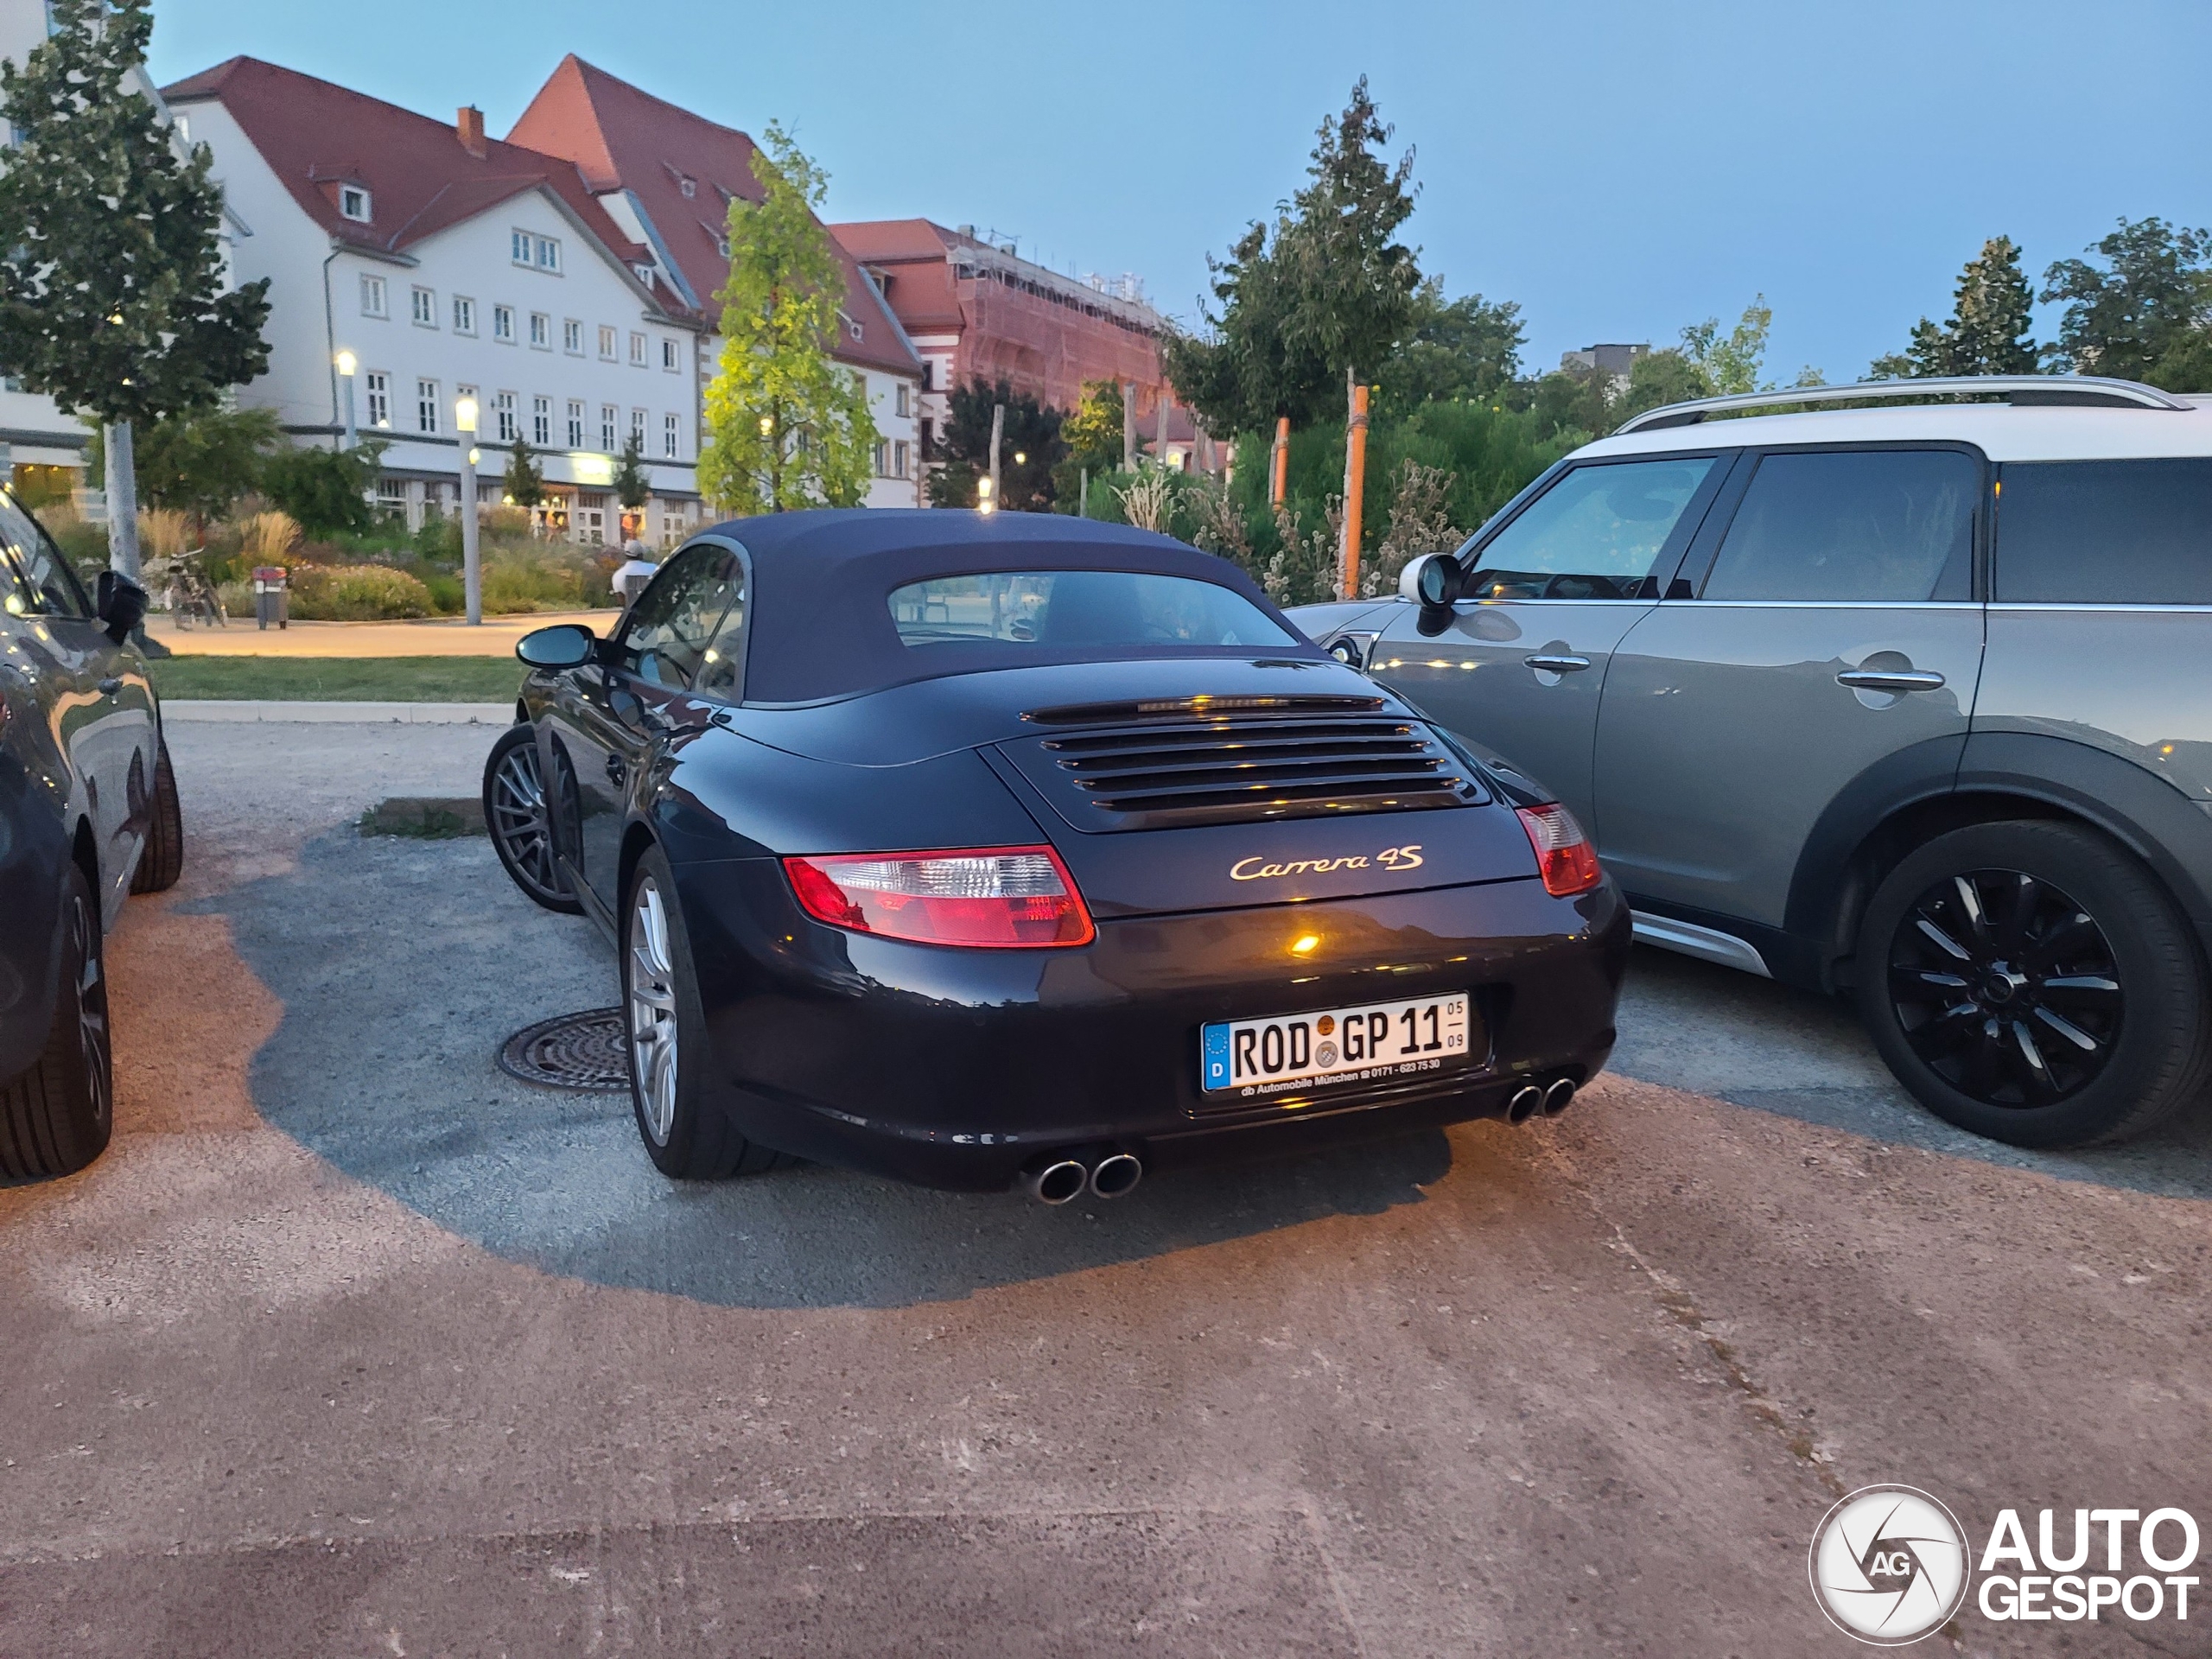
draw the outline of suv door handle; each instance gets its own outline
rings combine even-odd
[[[1945,675],[1931,671],[1890,671],[1848,670],[1836,675],[1837,683],[1853,689],[1901,693],[1941,690],[1946,683]]]
[[[1577,655],[1536,654],[1523,658],[1525,665],[1534,670],[1563,673],[1579,671],[1588,669],[1592,664],[1588,658]]]
[[[98,689],[103,694],[111,697],[118,696],[122,689],[124,682],[120,677],[111,677],[101,679],[98,683]]]
[[[608,754],[605,760],[605,770],[610,782],[619,786],[624,781],[626,768],[623,760],[619,755]]]

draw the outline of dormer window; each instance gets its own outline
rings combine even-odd
[[[346,184],[340,187],[338,194],[338,206],[342,217],[352,221],[367,223],[372,219],[372,200],[370,192],[362,186]]]

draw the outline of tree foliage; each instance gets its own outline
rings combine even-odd
[[[1058,435],[1065,453],[1053,469],[1054,499],[1060,512],[1076,512],[1083,494],[1082,478],[1086,470],[1094,481],[1120,467],[1122,457],[1124,408],[1120,384],[1114,380],[1086,381],[1077,409],[1062,417]]]
[[[2212,317],[2212,232],[2170,226],[2162,218],[2152,217],[2131,223],[2126,220],[2088,251],[2105,261],[2101,268],[2078,258],[2056,262],[2046,272],[2042,300],[2065,302],[2056,340],[2044,350],[2045,357],[2058,369],[2139,380],[2175,391],[2212,388],[2212,341],[2207,336]]]
[[[1213,430],[1268,431],[1285,414],[1300,427],[1339,409],[1348,370],[1374,375],[1414,324],[1420,277],[1415,251],[1397,241],[1396,233],[1414,210],[1411,150],[1391,164],[1379,152],[1394,130],[1382,121],[1362,76],[1341,117],[1323,120],[1303,189],[1277,208],[1273,225],[1255,221],[1223,261],[1209,260],[1218,312],[1207,311],[1202,333],[1170,338],[1165,356],[1169,378]]]
[[[50,0],[51,34],[18,64],[0,65],[0,109],[20,137],[0,173],[0,360],[26,387],[106,422],[140,422],[214,405],[223,390],[259,376],[269,362],[262,330],[270,313],[265,278],[225,293],[219,239],[221,191],[210,177],[211,151],[202,143],[181,162],[151,101],[129,84],[143,59],[152,25],[148,0]]]
[[[1906,350],[1878,358],[1869,368],[1870,378],[2032,373],[2037,366],[2037,350],[2031,334],[2033,292],[2020,264],[2020,251],[2008,236],[1986,239],[1978,257],[1966,264],[1956,288],[1951,318],[1940,325],[1923,316],[1914,327]]]
[[[989,385],[977,379],[950,394],[948,416],[938,433],[943,462],[930,477],[931,503],[939,506],[972,507],[977,505],[976,481],[988,474],[990,435],[995,405],[1005,406],[1001,448],[1000,508],[1019,512],[1050,512],[1054,506],[1054,470],[1067,453],[1061,435],[1063,416],[1030,396],[1016,394],[1004,379]]]
[[[642,439],[633,429],[626,439],[612,475],[612,486],[621,508],[633,512],[642,509],[651,496],[651,480],[644,461]]]
[[[1440,278],[1430,277],[1416,289],[1408,331],[1376,376],[1380,407],[1406,412],[1426,402],[1454,399],[1481,400],[1495,397],[1517,378],[1525,333],[1518,305],[1510,302],[1491,304],[1477,293],[1445,302]]]
[[[772,122],[751,163],[765,196],[757,207],[734,197],[728,212],[730,277],[720,293],[721,353],[704,402],[711,435],[699,459],[702,493],[720,506],[745,514],[779,512],[814,505],[851,506],[862,501],[871,479],[876,432],[860,378],[833,360],[844,288],[843,268],[815,212],[826,199],[826,175]]]
[[[375,517],[366,498],[380,471],[382,444],[372,442],[343,452],[308,448],[282,449],[268,460],[262,470],[260,488],[276,507],[290,515],[309,536],[327,537],[343,533],[365,533],[374,527]]]
[[[524,438],[518,433],[511,448],[503,476],[503,492],[507,499],[516,505],[527,509],[537,507],[544,499],[543,474]]]
[[[189,512],[202,523],[222,515],[238,500],[259,487],[269,457],[284,444],[275,410],[265,408],[233,410],[219,409],[166,416],[134,431],[134,464],[142,493],[153,506]],[[96,433],[88,456],[88,469],[96,474],[104,467],[103,435]]]
[[[1701,373],[1714,395],[1740,394],[1762,389],[1759,379],[1773,313],[1760,294],[1748,305],[1732,330],[1722,335],[1717,317],[1686,327],[1681,334],[1683,356]]]

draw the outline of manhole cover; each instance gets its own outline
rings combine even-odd
[[[563,1015],[532,1025],[512,1035],[500,1048],[496,1061],[502,1071],[523,1081],[543,1086],[584,1091],[618,1092],[628,1089],[626,1052],[620,1008],[611,1007]]]

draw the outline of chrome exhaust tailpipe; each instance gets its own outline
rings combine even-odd
[[[1507,1117],[1510,1123],[1518,1125],[1525,1123],[1543,1107],[1546,1097],[1544,1090],[1535,1083],[1524,1085],[1514,1093],[1508,1103]]]
[[[1562,1077],[1550,1084],[1544,1093],[1542,1109],[1547,1117],[1554,1117],[1562,1112],[1571,1102],[1576,1091],[1576,1085],[1573,1078]]]
[[[1128,1153],[1114,1153],[1101,1160],[1090,1173],[1090,1189],[1097,1198],[1109,1199],[1124,1196],[1135,1188],[1142,1176],[1143,1167],[1140,1160]]]
[[[1024,1174],[1023,1182],[1031,1198],[1049,1206],[1065,1205],[1080,1195],[1090,1183],[1090,1173],[1084,1164],[1074,1158],[1059,1158],[1043,1161]]]

